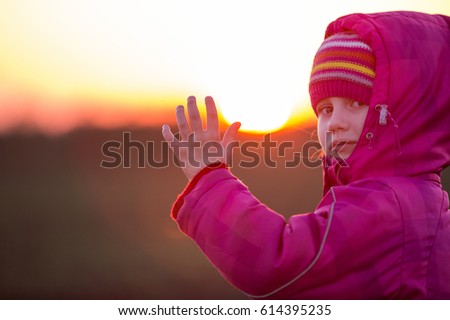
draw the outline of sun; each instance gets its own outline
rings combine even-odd
[[[257,133],[265,133],[275,131],[281,129],[286,124],[290,117],[293,109],[293,104],[285,99],[281,99],[276,97],[266,97],[257,99],[246,95],[234,95],[222,98],[219,102],[219,109],[223,117],[228,124],[235,122],[240,122],[241,126],[240,130],[243,131]]]
[[[299,106],[302,93],[301,88],[306,87],[299,80],[297,68],[288,63],[278,63],[276,68],[265,65],[260,61],[243,58],[236,59],[234,69],[228,66],[228,70],[222,70],[221,76],[210,94],[214,97],[220,113],[227,123],[241,122],[240,131],[256,133],[266,133],[280,130],[287,124],[295,110]],[[275,69],[269,71],[270,75],[264,74],[258,78],[253,75],[270,68]]]

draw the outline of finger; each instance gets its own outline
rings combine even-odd
[[[171,131],[170,127],[166,124],[162,126],[162,134],[164,139],[168,144],[174,153],[175,158],[182,163],[178,163],[181,165],[184,162],[186,158],[186,154],[184,150],[182,148],[180,151],[180,142]]]
[[[219,129],[218,118],[217,109],[215,105],[215,103],[212,97],[209,96],[205,98],[206,109],[207,113],[207,130],[218,134],[219,133]]]
[[[203,130],[201,120],[200,114],[197,106],[195,97],[194,96],[190,96],[189,98],[188,96],[188,104],[187,102],[188,107],[188,111],[190,123],[191,127],[194,132],[200,132]]]
[[[226,147],[229,143],[237,139],[237,133],[242,123],[236,122],[229,126],[224,134],[222,141],[222,145]]]
[[[191,129],[188,122],[185,113],[183,105],[179,105],[176,109],[176,118],[178,126],[178,127],[181,137],[182,140],[187,140],[188,135],[191,133]]]
[[[162,126],[162,134],[164,139],[168,144],[171,149],[174,150],[176,146],[179,142],[178,140],[172,132],[169,126],[165,124],[165,125]]]
[[[175,140],[175,137],[171,130],[169,126],[165,124],[165,125],[162,126],[162,134],[165,141],[169,143],[169,146],[171,146],[172,142],[176,141]]]

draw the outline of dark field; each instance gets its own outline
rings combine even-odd
[[[211,265],[191,240],[181,233],[170,217],[171,205],[187,182],[180,169],[172,164],[166,168],[138,168],[137,150],[132,150],[130,168],[105,169],[100,167],[101,160],[108,160],[101,152],[102,144],[110,140],[122,141],[122,132],[131,132],[131,138],[139,142],[154,141],[156,146],[160,145],[161,137],[159,129],[131,129],[108,131],[86,128],[58,137],[50,137],[20,133],[0,136],[0,299],[242,299],[247,297],[226,282]],[[270,207],[286,216],[312,211],[321,197],[321,168],[312,169],[301,166],[288,169],[281,165],[273,169],[261,164],[252,170],[234,166],[233,172],[246,183],[256,196]],[[293,132],[296,147],[312,137],[306,132]],[[275,133],[272,139],[282,141],[293,137],[287,134]],[[443,183],[446,190],[450,189],[448,169]],[[262,142],[262,136],[247,136],[242,138]],[[236,155],[234,165],[243,157]],[[158,148],[154,159],[160,159]]]

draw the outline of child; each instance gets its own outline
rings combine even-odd
[[[324,41],[315,57],[310,82],[311,103],[318,117],[319,140],[324,150],[324,196],[314,212],[290,217],[288,221],[259,202],[226,166],[226,154],[214,164],[193,165],[187,158],[204,159],[200,148],[185,148],[178,157],[187,163],[184,171],[190,182],[174,205],[172,215],[182,231],[192,238],[225,278],[252,298],[287,299],[450,299],[450,216],[448,194],[441,189],[440,174],[450,161],[450,18],[442,15],[431,15],[414,12],[389,12],[370,14],[355,14],[342,17],[328,25]],[[189,125],[182,107],[177,108],[177,119],[182,141],[176,140],[168,127],[163,125],[163,136],[175,148],[191,134],[201,145],[213,140],[225,147],[235,138],[239,123],[232,124],[220,142],[216,111],[211,97],[206,98],[207,128],[203,130],[195,99],[191,96],[188,100]],[[327,131],[332,141],[326,141]]]

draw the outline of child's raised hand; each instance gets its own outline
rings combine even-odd
[[[230,125],[227,129],[222,139],[220,137],[219,124],[216,106],[212,97],[206,97],[205,100],[207,116],[206,129],[203,129],[202,120],[194,96],[190,96],[187,100],[189,123],[186,117],[184,107],[180,105],[176,109],[176,118],[180,136],[180,140],[176,139],[168,125],[163,125],[162,130],[163,137],[169,144],[175,155],[181,163],[181,168],[188,179],[191,180],[200,170],[208,165],[218,161],[229,163],[232,150],[230,143],[235,140],[241,123],[236,122]]]

